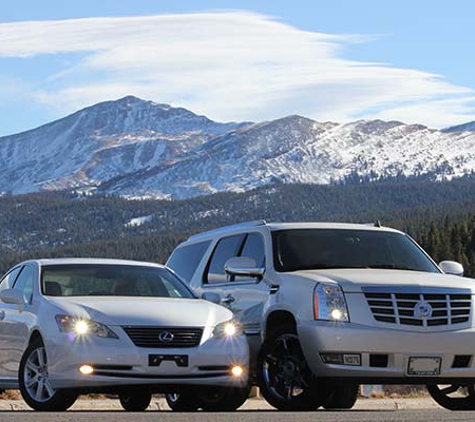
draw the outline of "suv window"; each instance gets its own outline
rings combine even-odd
[[[5,275],[4,276],[0,282],[0,291],[6,289],[11,288],[22,268],[23,267],[17,267],[12,270]]]
[[[244,245],[240,254],[240,256],[247,257],[254,259],[258,267],[259,266],[263,266],[265,263],[265,253],[263,239],[261,235],[257,233],[252,233],[247,235]]]
[[[203,242],[181,247],[175,250],[169,258],[167,264],[167,266],[174,270],[180,277],[188,283],[190,282],[203,256],[211,242],[212,241]]]
[[[33,295],[34,277],[35,271],[33,267],[29,266],[25,266],[18,277],[14,284],[13,289],[19,290],[23,292],[25,299],[27,303],[31,303]]]
[[[265,266],[265,253],[264,244],[262,236],[258,233],[251,233],[246,236],[244,245],[240,254],[240,256],[252,258],[256,263],[257,267]],[[230,281],[236,281],[247,280],[250,278],[245,276],[236,276]]]
[[[205,278],[205,282],[210,284],[215,283],[221,283],[226,282],[226,274],[224,268],[225,264],[230,257],[238,256],[244,235],[240,234],[223,238],[218,242],[214,250],[210,261],[208,265],[208,269]]]
[[[351,268],[366,268],[397,269],[432,272],[439,272],[438,268],[408,236],[395,232],[363,230],[323,229],[296,229],[277,231],[272,232],[275,270],[282,272],[310,269]]]

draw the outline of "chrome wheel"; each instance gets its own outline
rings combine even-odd
[[[30,353],[26,361],[24,375],[24,384],[27,392],[31,398],[40,403],[48,402],[56,393],[51,384],[49,378],[46,352],[44,347],[38,347]]]
[[[311,377],[310,371],[303,355],[297,335],[291,333],[282,335],[276,339],[272,347],[264,357],[263,364],[263,377],[267,387],[273,394],[283,400],[288,401],[303,394],[309,388]]]
[[[180,398],[180,394],[176,393],[168,393],[167,396],[168,400],[172,403],[176,403],[179,399]]]

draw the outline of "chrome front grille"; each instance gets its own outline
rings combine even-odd
[[[203,328],[187,328],[140,326],[126,326],[122,327],[134,344],[139,347],[154,348],[182,348],[195,347],[199,345],[202,337],[203,332]]]
[[[451,292],[443,293],[410,293],[402,291],[399,292],[375,291],[372,288],[371,291],[364,291],[365,296],[373,316],[378,322],[424,327],[442,326],[466,323],[470,320],[472,303],[471,293],[455,293]]]

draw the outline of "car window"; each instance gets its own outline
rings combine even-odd
[[[10,288],[14,283],[18,275],[23,267],[17,267],[10,271],[4,275],[0,282],[0,291],[3,290]]]
[[[438,268],[410,238],[402,233],[385,231],[357,230],[329,229],[297,229],[276,231],[272,232],[274,256],[274,265],[277,271],[283,272],[310,269],[353,268],[366,268],[395,269],[434,272],[439,272]]]
[[[253,259],[258,267],[262,267],[265,266],[265,252],[263,238],[259,233],[249,233],[246,237],[240,256],[244,257],[248,257]],[[243,276],[237,276],[232,280],[234,281],[249,280],[249,277]]]
[[[35,270],[33,267],[28,265],[29,266],[25,266],[16,280],[13,286],[14,290],[19,290],[23,292],[25,299],[27,303],[31,303],[33,295],[33,291]]]
[[[191,290],[173,273],[169,269],[151,266],[112,265],[106,264],[73,264],[71,265],[50,265],[42,267],[41,280],[43,294],[49,296],[124,296],[190,298],[195,297]]]
[[[224,268],[225,264],[231,257],[238,256],[244,235],[240,234],[223,238],[218,242],[214,250],[210,261],[208,265],[208,269],[205,278],[205,283],[211,284],[214,283],[221,283],[226,282],[226,274]]]
[[[207,241],[177,248],[168,259],[167,266],[174,270],[180,277],[188,283],[190,282],[196,270],[211,242],[212,241]]]

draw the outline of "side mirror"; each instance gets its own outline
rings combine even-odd
[[[9,288],[11,289],[6,289],[0,292],[0,298],[4,303],[8,304],[12,304],[21,305],[25,304],[25,299],[22,291],[15,289]]]
[[[228,260],[225,264],[225,271],[228,275],[237,276],[242,276],[253,277],[261,279],[265,272],[265,268],[257,266],[257,264],[254,259],[247,257],[233,257]]]
[[[441,261],[439,264],[440,269],[446,274],[450,274],[459,276],[463,276],[464,272],[464,270],[463,266],[459,263],[458,262],[445,260],[446,261]]]
[[[216,304],[221,304],[221,297],[218,293],[210,292],[204,292],[201,296],[202,299]]]

